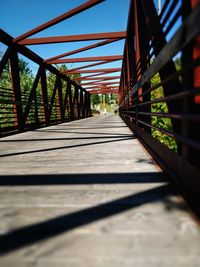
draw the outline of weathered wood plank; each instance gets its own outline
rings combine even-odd
[[[0,219],[0,238],[1,266],[65,266],[74,267],[131,266],[167,266],[199,266],[200,240],[200,229],[191,217],[186,205],[168,184],[168,180],[151,159],[118,116],[100,116],[98,117],[53,126],[0,139]]]

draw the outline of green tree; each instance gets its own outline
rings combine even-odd
[[[50,72],[48,72],[47,75],[47,82],[48,98],[49,104],[53,106],[50,107],[52,108],[51,119],[54,120],[59,119],[61,114],[60,115],[59,102],[58,104],[59,99],[58,95],[58,91],[57,91],[55,96],[54,103],[51,103],[52,94],[53,92],[56,80],[56,75]],[[62,72],[67,70],[68,69],[66,64],[61,64],[63,65],[58,65],[56,66],[59,71]],[[63,79],[62,81],[62,88],[63,96],[65,95],[66,91],[67,84],[66,83]],[[70,74],[66,76],[72,79],[76,77],[80,77],[80,74]],[[72,85],[72,98],[73,100],[74,89]],[[76,83],[78,84],[79,82],[77,81]],[[66,109],[69,110],[68,108]],[[69,111],[65,111],[67,112]],[[68,114],[69,116],[69,113]]]
[[[157,139],[162,143],[172,150],[177,151],[177,145],[175,140],[171,137],[165,134],[158,130],[154,129],[152,129],[152,136]],[[152,125],[153,125],[164,130],[167,130],[173,132],[173,128],[172,125],[171,120],[172,119],[158,116],[153,116],[152,115],[151,120]],[[151,105],[151,112],[158,113],[168,113],[168,108],[166,103],[164,102],[159,102]],[[162,87],[158,87],[158,88],[152,91],[151,94],[151,100],[157,99],[162,97],[164,96],[164,92]],[[160,79],[159,74],[156,74],[151,81],[151,86],[153,86],[159,83]]]
[[[1,101],[2,101],[1,108],[0,121],[4,123],[0,125],[3,127],[8,126],[12,126],[14,123],[15,118],[12,111],[13,109],[13,93],[11,83],[10,67],[10,63],[8,62],[4,68],[2,73],[0,77],[0,81]],[[34,78],[31,70],[29,67],[27,62],[22,59],[19,59],[19,71],[21,90],[22,103],[23,109],[24,109],[27,104],[27,100],[31,89],[32,88],[33,78]],[[7,114],[9,110],[10,114]]]
[[[97,94],[92,94],[91,97],[91,102],[92,106],[97,105],[100,103],[100,96]]]

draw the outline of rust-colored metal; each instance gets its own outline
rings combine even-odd
[[[110,90],[105,89],[101,90],[96,90],[90,91],[90,94],[118,94],[119,93],[118,89]]]
[[[98,86],[91,86],[83,88],[86,90],[95,89],[99,89],[102,87]],[[106,86],[107,89],[111,89],[112,88],[117,89],[120,87],[118,86]],[[105,87],[104,85],[103,87]]]
[[[99,86],[110,85],[119,85],[119,82],[115,81],[117,82],[103,82],[99,81],[101,82],[97,82],[83,83],[81,85],[82,87],[86,85],[90,85],[90,84]]]
[[[74,81],[78,81],[93,80],[109,80],[118,79],[121,77],[119,76],[106,76],[108,77],[102,76],[104,77],[92,77],[94,78],[90,77],[86,78],[88,77],[77,77],[73,78]]]
[[[200,182],[199,153],[200,149],[199,136],[199,104],[200,70],[199,66],[200,50],[199,32],[200,18],[200,1],[195,0],[185,1],[165,1],[164,8],[159,16],[155,7],[154,0],[132,0],[129,19],[128,23],[126,45],[124,52],[123,66],[120,85],[120,115],[159,164],[172,178],[176,186],[194,208],[200,213],[199,202],[200,204],[199,189]],[[169,147],[162,145],[163,138],[158,139],[151,133],[158,133],[169,137],[170,143]],[[180,57],[181,66],[177,69],[174,63],[174,56]],[[162,103],[168,107],[167,113],[162,113],[160,109]],[[93,93],[102,92],[100,88],[90,88],[89,91]],[[167,42],[166,37],[170,31],[172,37]],[[168,118],[168,122],[171,120],[172,127],[162,118]],[[176,21],[181,21],[181,26],[177,29]],[[162,95],[152,94],[157,92],[162,88]],[[176,152],[170,147],[172,143],[176,146]],[[154,119],[158,118],[163,122],[163,126]],[[177,8],[176,14],[172,14],[173,8]],[[158,109],[158,112],[152,112],[152,108]],[[127,84],[130,89],[127,91]]]
[[[97,85],[102,81],[100,80],[96,80],[98,81],[94,81],[85,83],[81,83],[81,85],[82,87],[88,85],[86,86],[91,85]],[[98,82],[99,82],[99,83],[98,84]]]
[[[14,42],[18,42],[33,35],[50,27],[54,25],[80,13],[92,7],[105,1],[106,0],[91,0],[87,2],[65,13],[43,24],[21,35],[14,39]]]
[[[139,30],[139,26],[138,13],[137,4],[137,0],[134,0],[134,14],[135,22],[134,20],[135,30],[135,50],[136,52],[135,53],[136,63],[137,65],[141,58],[140,51],[140,45]],[[142,87],[138,89],[138,95],[142,95],[142,91]],[[141,79],[141,75],[140,73],[137,77],[137,80],[140,80]],[[142,96],[138,99],[141,101],[143,100],[143,97]]]
[[[121,40],[121,38],[116,38],[118,39],[110,39],[100,42],[99,42],[95,44],[83,47],[79,49],[78,49],[65,53],[49,58],[43,61],[46,62],[51,63],[52,60],[54,60],[58,59],[72,55],[85,51],[105,45]]]
[[[199,34],[196,38],[193,51],[193,59],[195,60],[200,57],[200,36]],[[200,87],[200,66],[197,66],[194,70],[194,87]],[[200,3],[200,1],[198,0],[191,0],[192,7],[193,9],[197,6],[196,5]],[[196,104],[200,104],[200,95],[196,95],[194,98],[194,100]]]
[[[20,41],[19,44],[26,45],[30,45],[47,44],[58,43],[71,42],[90,41],[94,40],[111,39],[122,38],[126,38],[126,32],[108,32],[106,33],[85,34],[78,35],[64,36],[55,36],[51,37],[35,38],[31,38]]]
[[[74,74],[81,73],[79,74],[84,73],[105,73],[103,74],[108,73],[118,72],[121,71],[121,68],[111,68],[107,69],[100,69],[86,70],[82,70],[78,71],[80,70],[72,71],[68,71],[68,74]]]
[[[68,72],[72,71],[81,70],[82,69],[96,66],[110,63],[114,61],[117,61],[115,60],[108,60],[110,61],[106,60],[108,61],[103,61],[91,64],[86,65],[76,68],[68,70],[61,72],[64,74],[68,74]]]
[[[22,99],[21,95],[20,78],[19,74],[18,55],[16,50],[14,46],[10,53],[10,72],[12,89],[12,93],[13,105],[12,104],[13,117],[16,116],[17,120],[18,121],[14,121],[14,126],[20,128],[18,129],[22,129],[24,126],[24,120],[22,104],[21,99]]]
[[[42,100],[42,105],[44,117],[43,123],[45,123],[45,125],[48,125],[50,120],[49,106],[48,97],[47,86],[46,71],[44,67],[42,67],[41,70],[41,84]]]
[[[56,64],[73,63],[82,62],[99,61],[107,61],[122,60],[123,58],[123,56],[121,55],[114,55],[112,56],[102,56],[92,57],[76,58],[59,59],[57,60],[51,61],[51,64]]]
[[[98,73],[86,76],[81,76],[82,80],[83,79],[91,77],[95,77],[107,74],[106,72],[101,72],[103,73]]]
[[[95,90],[95,88],[98,89],[96,88],[101,89],[106,89],[104,88],[111,90],[119,89],[119,86],[102,86],[100,87],[96,86],[92,86],[94,87],[89,87],[88,86],[87,91],[90,92],[90,90]]]
[[[31,104],[34,98],[34,97],[38,96],[36,94],[36,90],[38,85],[41,74],[41,67],[39,67],[37,74],[36,73],[35,79],[33,83],[32,90],[31,88],[30,94],[28,100],[29,105],[26,106],[24,113],[24,121],[26,124],[28,116],[28,115],[31,109]],[[38,123],[38,113],[35,117]],[[37,105],[35,107],[37,112]],[[35,99],[35,102],[37,102],[37,99]]]
[[[13,44],[13,38],[0,29],[0,41],[8,47],[7,51],[4,55],[0,63],[0,71],[4,70],[6,64],[10,63],[10,76],[12,84],[12,88],[10,89],[0,88],[0,93],[5,94],[6,99],[3,94],[3,99],[1,99],[1,103],[3,103],[3,109],[6,108],[6,115],[9,114],[9,121],[5,116],[0,118],[0,123],[6,125],[0,128],[1,135],[13,134],[12,133],[40,127],[45,125],[49,125],[57,123],[64,122],[77,118],[75,113],[77,107],[74,107],[74,101],[78,104],[78,108],[81,112],[81,117],[89,116],[90,112],[90,105],[88,102],[90,98],[88,96],[79,102],[77,98],[77,90],[84,98],[84,94],[89,94],[79,85],[64,75],[60,73],[60,71],[51,65],[44,63],[42,58],[37,55],[24,46]],[[19,53],[30,60],[34,62],[38,65],[38,71],[32,86],[29,91],[23,92],[20,80],[20,73],[18,53]],[[53,91],[49,91],[47,87],[48,86],[47,79],[47,71],[56,77]],[[63,86],[67,82],[67,93],[65,96]],[[65,112],[66,108],[64,107],[64,103],[67,103],[69,112]],[[74,91],[74,87],[76,93],[73,97],[72,94]],[[40,82],[41,86],[37,86]]]

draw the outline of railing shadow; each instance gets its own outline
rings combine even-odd
[[[38,153],[52,151],[67,149],[70,149],[80,147],[90,146],[94,145],[110,143],[115,142],[119,142],[134,139],[133,135],[132,137],[126,138],[119,138],[114,140],[110,140],[99,142],[84,143],[84,144],[71,145],[58,147],[49,148],[33,150],[29,151],[24,151],[9,153],[2,154],[1,153],[0,158],[5,157],[15,156],[22,155],[30,154],[34,153]]]
[[[140,206],[150,203],[160,201],[173,193],[172,188],[168,185],[164,185],[142,192],[131,195],[115,200],[93,207],[88,208],[80,211],[71,213],[56,217],[52,219],[39,223],[33,224],[28,226],[22,227],[0,236],[0,254],[5,254],[12,251],[35,243],[46,239],[51,238],[60,234],[65,233],[79,227],[98,221]]]
[[[0,186],[28,186],[41,185],[39,186],[48,185],[78,185],[101,184],[124,184],[147,183],[164,183],[168,182],[167,176],[161,172],[153,172],[149,173],[141,172],[136,173],[97,173],[75,174],[52,174],[18,175],[0,175]]]
[[[6,139],[0,139],[0,143],[7,143],[24,142],[35,142],[52,141],[60,141],[77,140],[86,140],[103,139],[115,139],[120,137],[117,135],[111,135],[113,136],[108,136],[92,137],[75,137],[57,138],[43,138],[25,139],[10,139],[12,140]],[[131,134],[126,134],[128,135],[121,135],[120,138],[135,137]]]

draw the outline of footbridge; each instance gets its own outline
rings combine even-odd
[[[200,240],[199,220],[200,214],[200,52],[200,2],[196,0],[180,0],[160,1],[130,0],[129,12],[127,16],[127,27],[122,31],[89,33],[83,34],[40,37],[44,30],[50,29],[55,25],[88,13],[88,21],[92,10],[103,17],[105,10],[120,3],[121,8],[126,1],[92,0],[86,2],[80,0],[80,5],[18,36],[13,37],[4,30],[0,30],[0,43],[3,48],[0,63],[0,240],[0,266],[78,266],[82,267],[123,266],[146,266],[150,267],[163,266],[199,266]],[[95,107],[92,102],[93,95],[116,95],[119,103],[115,112],[92,113]],[[45,58],[35,52],[34,47],[68,44],[73,42],[78,43],[78,48]],[[30,74],[25,61],[34,63],[36,71]],[[114,54],[117,43],[123,44],[123,54]],[[98,54],[94,51],[108,46],[110,54]],[[94,52],[93,56],[84,56],[87,51]],[[80,52],[83,56],[73,57]],[[77,29],[81,29],[81,25],[76,25]]]

